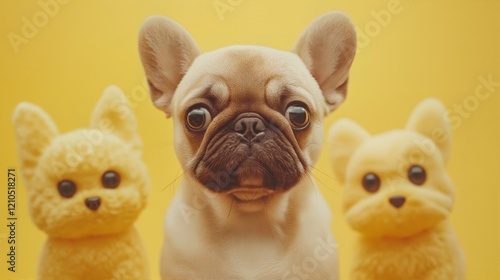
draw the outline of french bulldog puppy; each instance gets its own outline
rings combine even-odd
[[[152,16],[144,22],[139,35],[139,51],[149,84],[153,103],[169,117],[173,116],[175,150],[184,172],[180,185],[166,216],[164,241],[161,259],[161,275],[163,279],[338,279],[337,247],[330,231],[330,210],[316,187],[310,172],[321,151],[323,135],[322,119],[340,105],[346,96],[350,68],[356,51],[356,36],[354,26],[346,15],[332,11],[314,20],[299,38],[291,52],[256,46],[232,46],[201,54],[195,42],[186,30],[171,19],[161,16]]]

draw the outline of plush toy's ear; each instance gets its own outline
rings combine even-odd
[[[18,105],[15,110],[13,116],[13,124],[15,128],[15,133],[20,164],[22,175],[25,180],[31,180],[35,168],[36,168],[39,158],[45,149],[59,133],[55,124],[46,112],[39,107],[29,103],[23,102]]]
[[[337,176],[342,183],[345,179],[347,165],[354,151],[365,141],[370,137],[370,134],[363,128],[351,120],[347,119],[342,119],[334,123],[329,132],[329,140],[330,150],[329,154],[331,163],[336,176]]]
[[[407,129],[415,131],[429,138],[435,143],[446,162],[450,156],[451,142],[451,128],[445,117],[446,109],[442,103],[436,99],[431,98],[423,100],[420,104],[419,103],[412,113],[407,123],[406,128]]]
[[[349,77],[349,71],[355,55],[357,40],[355,28],[350,19],[344,14],[340,12],[331,12],[321,16],[312,22],[302,34],[296,43],[294,50],[303,61],[319,85],[321,89],[327,104],[331,112],[343,102],[347,94],[347,89]]]
[[[104,132],[113,133],[132,145],[135,150],[140,151],[141,143],[137,129],[137,122],[134,114],[131,108],[128,104],[125,96],[119,87],[115,86],[108,86],[105,90],[101,98],[98,102],[91,117],[91,128],[98,129]]]
[[[171,115],[172,111],[171,106],[171,100],[177,86],[194,60],[201,53],[194,40],[184,28],[174,21],[164,16],[151,16],[145,20],[139,34],[139,50],[142,63],[146,74],[150,89],[151,98],[155,106],[166,113],[167,117]]]

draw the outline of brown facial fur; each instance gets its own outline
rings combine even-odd
[[[261,184],[265,188],[286,190],[295,184],[301,177],[307,166],[302,156],[293,132],[280,120],[273,122],[273,111],[269,109],[266,117],[263,117],[263,122],[266,127],[264,131],[250,141],[234,130],[235,121],[224,123],[212,130],[213,134],[206,137],[202,144],[200,151],[194,159],[191,171],[202,184],[215,191],[225,191],[235,187],[243,185],[253,181]],[[258,116],[266,115],[262,113],[254,114]],[[240,117],[236,113],[233,119]],[[249,113],[241,113],[244,115]]]

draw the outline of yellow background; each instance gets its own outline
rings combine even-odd
[[[37,30],[27,43],[19,45],[17,53],[7,37],[11,31],[22,37],[23,17],[33,23],[33,16],[43,10],[37,1],[3,1],[0,10],[0,83],[1,87],[0,112],[1,131],[0,148],[0,172],[5,174],[0,184],[0,279],[35,279],[38,252],[46,236],[33,225],[27,213],[27,204],[23,182],[18,185],[17,273],[8,273],[6,261],[6,174],[9,167],[17,168],[19,174],[11,116],[15,105],[22,101],[30,101],[44,108],[54,119],[63,133],[87,125],[92,110],[106,85],[113,84],[120,86],[129,98],[139,121],[140,133],[144,143],[144,159],[148,166],[153,186],[148,206],[136,224],[148,248],[153,279],[158,279],[158,259],[162,238],[162,219],[177,186],[176,178],[181,172],[174,154],[172,134],[172,120],[166,120],[161,112],[154,109],[145,91],[143,71],[139,61],[136,40],[138,30],[144,18],[152,14],[168,15],[187,28],[204,51],[232,44],[256,44],[287,50],[310,21],[326,11],[342,10],[349,14],[359,30],[366,34],[352,68],[349,94],[346,103],[336,112],[325,120],[325,130],[339,117],[351,117],[373,133],[403,126],[411,110],[423,98],[432,96],[440,99],[462,123],[453,128],[454,141],[448,171],[456,186],[456,204],[451,219],[468,259],[468,279],[500,279],[500,86],[493,87],[489,97],[474,104],[474,95],[482,77],[500,83],[500,1],[444,1],[393,0],[373,1],[349,0],[299,1],[232,0],[183,1],[179,0],[73,1],[59,7],[59,11]],[[328,145],[325,141],[324,152],[317,165],[318,188],[327,198],[334,214],[333,230],[339,243],[342,279],[347,280],[354,234],[344,222],[340,206],[341,187],[337,184],[325,155]],[[388,10],[390,3],[399,7],[399,12],[384,22],[377,22],[377,13]],[[213,3],[233,4],[232,9],[218,15]],[[455,106],[465,102],[468,109],[463,116],[453,111]]]

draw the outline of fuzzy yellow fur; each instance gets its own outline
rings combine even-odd
[[[345,119],[334,124],[330,131],[331,159],[335,173],[344,186],[343,207],[347,221],[353,229],[360,233],[357,243],[350,279],[355,280],[458,280],[465,279],[465,258],[448,219],[454,203],[454,192],[453,185],[445,170],[445,164],[449,157],[451,140],[450,127],[444,118],[445,108],[440,102],[434,99],[427,99],[418,105],[410,117],[405,129],[392,131],[372,136],[356,123]],[[380,180],[379,188],[374,191],[367,191],[363,186],[363,178],[369,173],[377,175]],[[409,170],[416,166],[422,167],[427,174],[424,183],[416,183],[410,179]],[[403,205],[394,206],[389,200],[395,197],[404,197]]]
[[[27,189],[30,214],[35,224],[48,235],[48,239],[40,253],[38,275],[39,279],[149,279],[147,255],[141,239],[132,225],[146,204],[149,186],[146,167],[141,161],[140,142],[136,129],[136,120],[123,94],[119,88],[112,86],[107,88],[95,109],[91,121],[91,128],[72,131],[61,135],[51,118],[40,108],[30,103],[22,103],[16,108],[13,119],[17,140],[22,176]],[[120,176],[120,184],[115,188],[105,188],[101,180],[102,174],[110,170],[117,172]],[[58,190],[58,184],[63,180],[70,180],[76,184],[76,192],[71,198],[63,197]],[[85,202],[88,197],[99,197],[100,206],[92,211]]]

